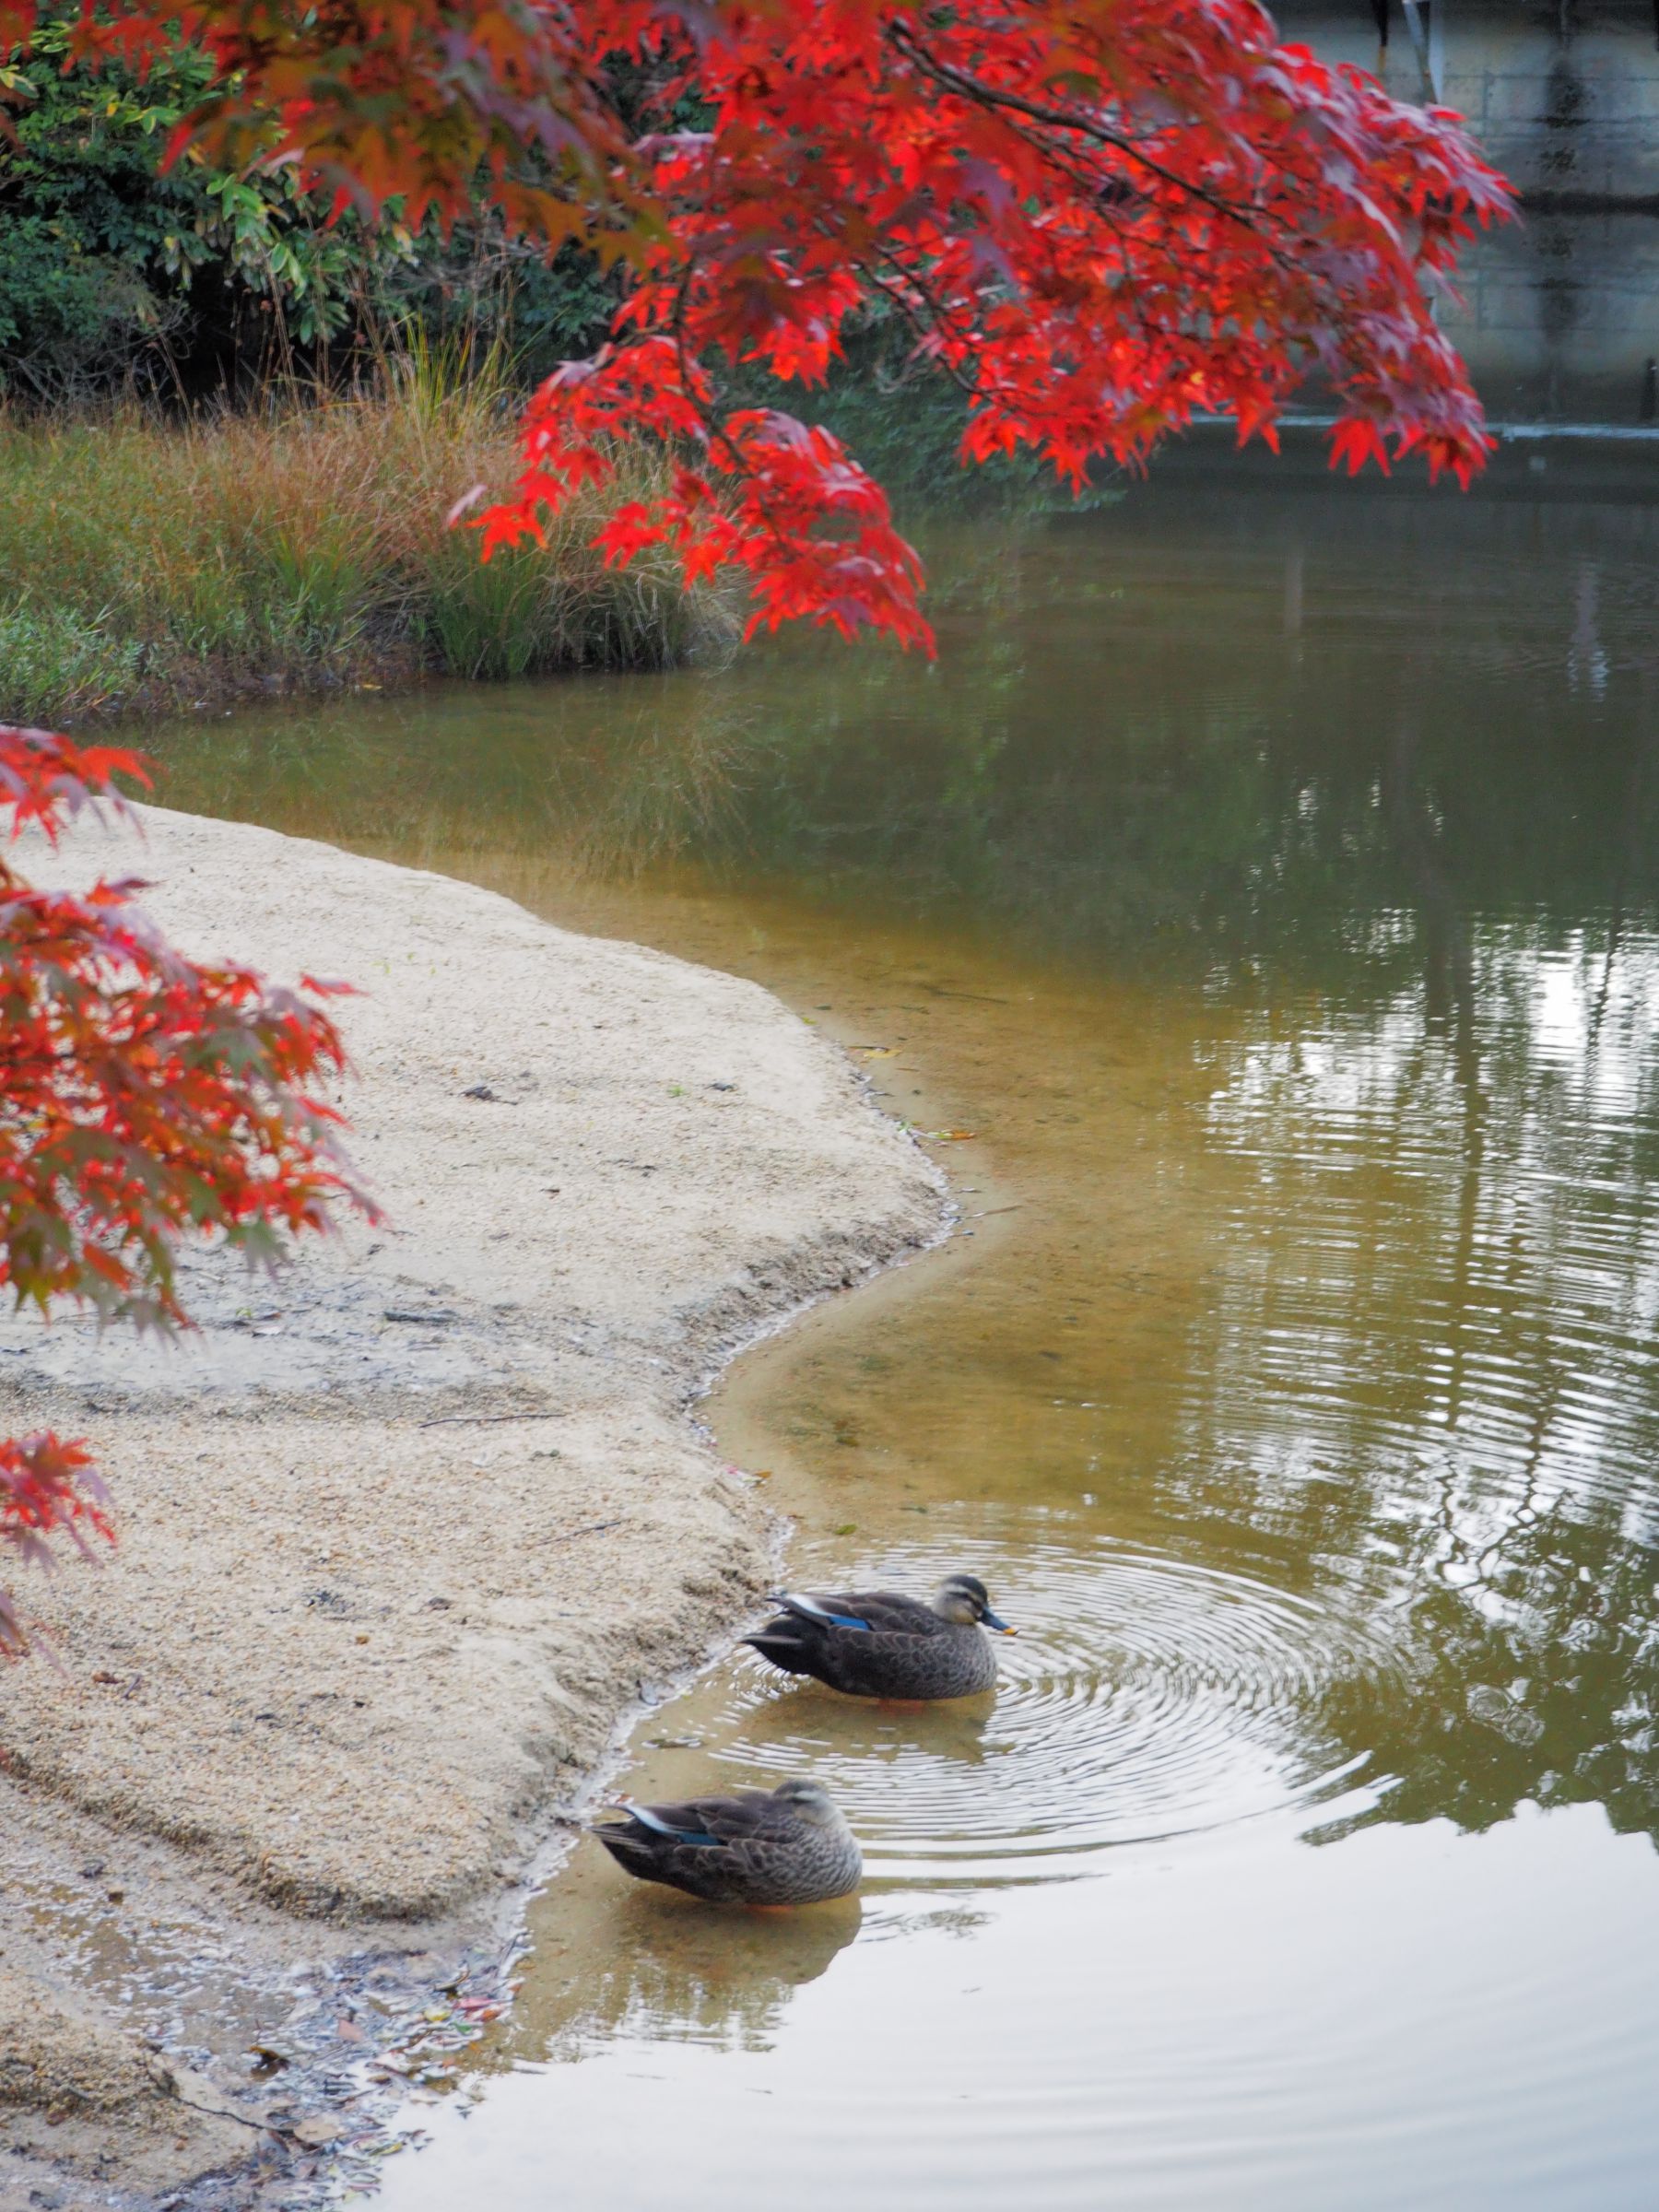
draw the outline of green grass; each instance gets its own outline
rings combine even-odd
[[[142,653],[135,641],[117,640],[98,619],[88,620],[71,608],[47,607],[23,601],[0,614],[0,718],[27,724],[94,713],[131,694],[140,680]]]
[[[724,605],[706,591],[686,594],[672,559],[650,554],[623,571],[607,570],[588,543],[607,505],[650,493],[662,465],[649,456],[624,455],[612,486],[582,494],[550,528],[547,546],[480,562],[475,534],[444,524],[453,502],[477,484],[504,488],[514,472],[513,397],[489,371],[465,378],[427,356],[392,365],[378,392],[287,403],[181,423],[130,409],[70,422],[0,418],[0,720],[71,720],[142,706],[186,705],[273,684],[300,688],[434,671],[496,678],[570,669],[664,667],[731,635]]]

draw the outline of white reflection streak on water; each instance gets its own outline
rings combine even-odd
[[[1429,1020],[1419,984],[1394,989],[1371,1018],[1339,1014],[1312,1036],[1281,1014],[1220,1050],[1207,1114],[1212,1143],[1260,1167],[1222,1296],[1215,1366],[1205,1372],[1194,1448],[1251,1465],[1265,1491],[1314,1478],[1367,1480],[1392,1495],[1396,1513],[1430,1481],[1441,1490],[1438,1542],[1418,1559],[1454,1582],[1477,1581],[1521,1512],[1583,1511],[1611,1496],[1629,1540],[1653,1544],[1659,1512],[1652,1479],[1653,1327],[1659,1319],[1659,1259],[1639,1155],[1659,1093],[1659,942],[1639,935],[1609,952],[1584,930],[1546,947],[1523,924],[1486,924],[1472,934],[1478,1031],[1464,1057],[1448,1026]],[[1357,1380],[1399,1386],[1401,1359],[1416,1364],[1418,1423],[1401,1425],[1394,1398],[1371,1419],[1351,1402]],[[1418,1304],[1417,1331],[1367,1342],[1365,1314],[1392,1272],[1394,1296]],[[1488,1588],[1476,1600],[1488,1618],[1524,1618],[1524,1607]],[[1332,1178],[1359,1180],[1350,1201]]]

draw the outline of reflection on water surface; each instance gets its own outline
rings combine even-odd
[[[1659,529],[1646,507],[1481,497],[1465,502],[1164,482],[1100,515],[940,544],[942,660],[932,667],[795,641],[718,672],[277,712],[167,736],[165,795],[471,875],[573,924],[640,937],[761,978],[858,1052],[886,1102],[944,1141],[972,1236],[751,1355],[715,1401],[722,1441],[800,1516],[792,1573],[841,1584],[974,1568],[1021,1630],[995,1699],[923,1714],[849,1704],[735,1658],[644,1728],[627,1786],[642,1794],[812,1770],[846,1801],[870,1856],[863,1904],[773,1922],[716,1916],[629,1887],[584,1848],[535,1909],[536,1956],[518,2016],[479,2059],[477,2111],[434,2117],[435,2147],[388,2180],[392,2207],[605,2199],[619,2207],[877,2205],[1631,2207],[1652,2202],[1659,1997],[1654,1165],[1659,1140],[1659,770],[1653,723]]]

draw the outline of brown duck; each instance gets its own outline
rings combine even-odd
[[[809,1676],[850,1695],[902,1700],[935,1700],[973,1695],[994,1687],[997,1672],[994,1652],[983,1630],[1016,1633],[992,1611],[985,1585],[974,1575],[957,1572],[941,1583],[931,1603],[895,1593],[779,1594],[782,1613],[745,1641],[782,1672]]]
[[[630,1875],[681,1889],[708,1902],[755,1905],[801,1905],[843,1896],[856,1888],[862,1873],[862,1851],[840,1810],[819,1783],[802,1778],[786,1782],[772,1792],[747,1791],[730,1796],[649,1806],[622,1801],[618,1807],[626,1818],[592,1824],[590,1831]]]

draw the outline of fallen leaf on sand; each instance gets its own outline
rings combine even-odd
[[[343,2123],[328,2114],[316,2114],[301,2120],[293,2126],[292,2133],[297,2141],[309,2148],[321,2148],[337,2139],[344,2132]]]

